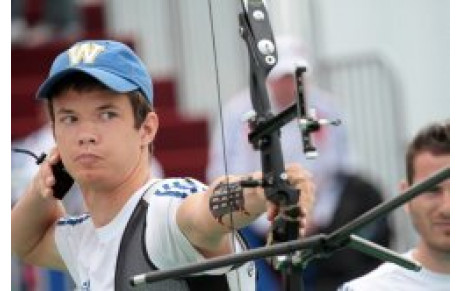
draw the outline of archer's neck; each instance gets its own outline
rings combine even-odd
[[[150,179],[150,170],[148,161],[144,163],[142,162],[137,165],[122,182],[105,188],[92,188],[90,187],[82,188],[82,191],[86,205],[94,223],[95,227],[101,227],[109,223],[119,212],[136,191],[144,185]]]

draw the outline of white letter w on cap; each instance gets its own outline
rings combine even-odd
[[[70,61],[70,65],[74,66],[82,62],[89,64],[93,63],[98,55],[105,50],[105,47],[96,43],[86,42],[87,43],[82,43],[74,45],[73,47],[68,50],[69,59]]]

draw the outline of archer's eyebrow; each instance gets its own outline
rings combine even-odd
[[[118,110],[119,108],[119,107],[111,103],[107,103],[97,107],[96,110],[97,111],[102,111],[110,109],[114,110]],[[73,110],[71,109],[61,108],[55,113],[58,114],[64,115],[69,114],[75,114],[77,113]]]
[[[109,104],[105,104],[97,107],[96,110],[99,111],[103,111],[109,109],[119,109],[119,107],[111,103],[107,103]]]
[[[61,108],[55,113],[58,114],[75,114],[75,111],[70,109]]]

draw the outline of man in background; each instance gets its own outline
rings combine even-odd
[[[448,179],[407,203],[406,209],[419,236],[419,241],[415,248],[406,253],[405,256],[418,262],[422,265],[422,270],[418,272],[408,270],[391,263],[385,263],[375,270],[368,274],[345,284],[341,289],[345,291],[375,290],[373,291],[386,290],[423,291],[450,290],[450,180]],[[406,156],[406,180],[401,183],[401,191],[405,190],[412,185],[424,180],[434,173],[450,165],[450,122],[433,123],[424,128],[418,133],[410,144]]]

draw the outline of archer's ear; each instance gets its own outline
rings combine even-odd
[[[401,180],[399,183],[399,189],[400,193],[402,193],[408,189],[409,187],[409,185],[407,181],[405,180]],[[404,209],[406,212],[407,213],[409,212],[408,205],[408,203],[405,203],[404,205]]]
[[[158,128],[159,123],[158,118],[158,116],[153,112],[149,112],[146,117],[140,128],[141,132],[142,144],[147,146],[149,144],[153,141],[156,135]]]

